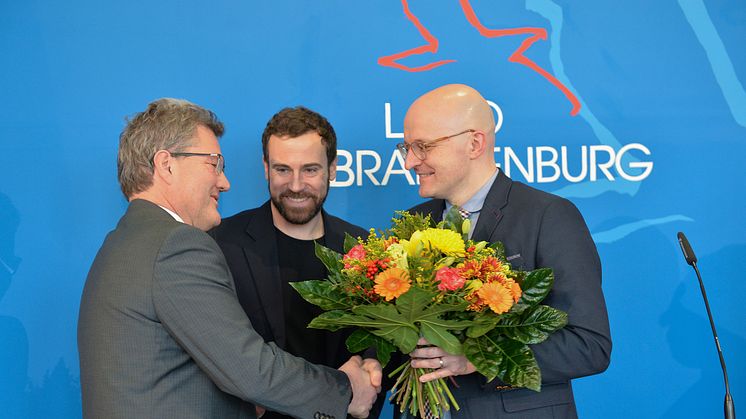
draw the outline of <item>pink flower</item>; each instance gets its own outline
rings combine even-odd
[[[356,266],[350,263],[350,260],[356,260],[361,261],[365,259],[366,253],[365,249],[364,249],[363,245],[359,244],[351,248],[349,252],[343,256],[344,268],[349,269],[354,267],[359,269],[359,266]]]
[[[345,255],[345,259],[349,258],[361,260],[365,258],[366,254],[366,252],[363,246],[364,245],[359,244],[351,248],[349,252]]]
[[[463,287],[465,283],[465,279],[460,275],[459,270],[454,268],[445,267],[440,269],[436,272],[435,280],[439,282],[438,287],[442,292],[447,290],[452,291],[457,290]]]

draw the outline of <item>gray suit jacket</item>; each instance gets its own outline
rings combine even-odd
[[[327,367],[313,365],[282,351],[273,344],[266,344],[254,330],[237,300],[232,278],[222,253],[216,243],[204,232],[175,220],[161,208],[145,200],[133,200],[117,226],[107,237],[91,267],[82,296],[78,327],[83,415],[88,418],[251,418],[255,416],[253,407],[240,400],[249,400],[299,418],[328,417],[344,418],[351,395],[350,383],[344,373]]]
[[[487,383],[477,374],[455,377],[460,387],[452,391],[463,409],[458,412],[451,411],[453,418],[577,418],[570,380],[604,371],[610,362],[611,340],[607,312],[601,286],[601,267],[597,251],[583,218],[574,205],[566,199],[537,190],[519,182],[514,182],[500,171],[488,194],[473,232],[473,240],[501,241],[512,266],[526,271],[542,267],[553,267],[555,278],[554,286],[544,303],[567,312],[569,316],[568,325],[544,342],[531,346],[542,372],[542,391],[538,393],[525,389],[495,390],[500,383]],[[445,204],[444,200],[430,200],[409,210],[430,215],[437,220],[441,219]]]

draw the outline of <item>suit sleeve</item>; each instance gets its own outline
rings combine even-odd
[[[541,370],[543,383],[561,382],[602,372],[608,367],[610,361],[611,341],[607,312],[601,285],[601,266],[597,251],[584,220],[575,206],[569,201],[562,199],[551,202],[546,209],[541,220],[536,252],[536,266],[553,268],[555,279],[553,289],[543,304],[568,312],[568,323],[566,327],[551,335],[547,341],[532,347]]]
[[[349,380],[343,372],[326,367],[314,365],[286,353],[272,344],[266,344],[254,330],[237,300],[231,276],[223,256],[216,243],[205,233],[188,226],[176,228],[164,242],[154,266],[153,298],[159,320],[172,336],[221,390],[237,397],[295,417],[314,417],[317,412],[344,419],[351,396]]]

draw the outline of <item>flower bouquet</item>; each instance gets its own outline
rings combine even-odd
[[[546,268],[525,272],[513,269],[506,260],[502,243],[475,242],[468,239],[469,220],[463,220],[453,208],[437,226],[429,216],[398,212],[389,231],[376,233],[372,228],[367,239],[346,237],[343,255],[317,244],[316,254],[328,269],[328,279],[290,283],[305,299],[326,311],[311,321],[309,327],[334,331],[346,327],[356,328],[345,343],[353,354],[374,347],[381,365],[387,365],[394,350],[406,355],[414,350],[420,337],[452,354],[463,355],[490,381],[498,378],[507,385],[541,391],[541,373],[529,345],[540,343],[567,323],[567,313],[541,304],[553,285],[553,270]],[[390,374],[398,375],[390,397],[399,405],[400,411],[409,410],[410,414],[425,417],[425,409],[437,418],[452,407],[460,409],[443,378],[423,383],[417,379],[431,370],[412,368],[407,361]]]

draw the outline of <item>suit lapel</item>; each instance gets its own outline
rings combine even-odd
[[[322,217],[324,228],[324,240],[325,246],[339,253],[344,253],[344,245],[345,233],[341,227],[334,221],[333,217],[329,216],[322,208]]]
[[[492,238],[503,215],[502,210],[507,204],[512,181],[500,170],[491,188],[486,197],[476,225],[473,231],[472,238],[476,240],[492,241]]]
[[[285,324],[282,294],[282,287],[279,269],[277,241],[271,214],[270,204],[268,200],[248,222],[245,232],[248,238],[244,241],[243,248],[251,274],[250,278],[254,283],[268,322],[278,346],[285,347]]]
[[[445,201],[441,199],[432,199],[421,204],[411,209],[410,212],[415,213],[420,213],[424,215],[430,215],[431,217],[436,223],[442,221],[443,212],[445,208]]]

